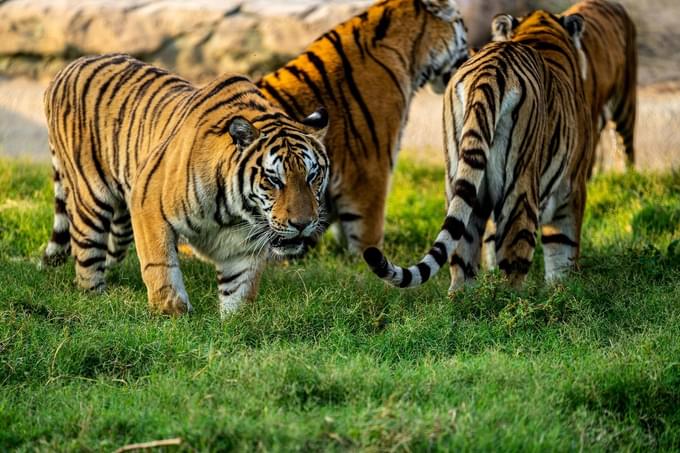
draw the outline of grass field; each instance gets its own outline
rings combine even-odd
[[[37,264],[51,225],[51,183],[47,166],[0,161],[0,450],[111,450],[129,443],[181,437],[183,450],[227,449],[248,450],[508,450],[523,451],[679,449],[680,439],[680,175],[603,175],[591,182],[584,231],[582,269],[556,288],[543,286],[540,250],[523,291],[508,290],[496,273],[482,275],[476,287],[468,288],[451,300],[446,297],[447,271],[425,287],[407,292],[385,287],[358,259],[342,254],[329,238],[304,261],[270,266],[265,275],[258,301],[222,323],[218,317],[215,274],[207,265],[186,260],[182,267],[195,314],[172,320],[149,314],[136,258],[131,257],[109,274],[109,292],[99,296],[75,289],[73,263],[58,269],[39,270]],[[443,218],[443,170],[402,159],[394,181],[387,222],[386,251],[401,262],[411,261],[426,251]]]

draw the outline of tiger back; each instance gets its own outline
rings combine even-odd
[[[44,97],[54,172],[55,210],[53,233],[44,255],[45,264],[61,264],[70,253],[75,257],[77,282],[82,288],[100,291],[105,287],[104,270],[122,259],[134,237],[143,277],[151,307],[167,313],[181,313],[191,309],[179,267],[177,239],[184,236],[197,253],[215,265],[218,273],[220,308],[225,314],[236,309],[244,300],[254,297],[262,265],[269,255],[292,255],[302,252],[305,239],[313,235],[322,223],[321,198],[326,190],[329,163],[322,142],[328,119],[323,109],[298,123],[271,104],[248,78],[230,73],[200,88],[163,70],[122,54],[80,58],[61,70],[48,87]]]
[[[444,100],[444,120],[447,163],[447,214],[444,224],[428,254],[416,265],[406,268],[392,264],[378,248],[367,248],[363,257],[378,276],[396,286],[411,287],[425,283],[448,261],[451,269],[451,292],[474,277],[479,267],[481,240],[487,220],[492,214],[498,227],[495,239],[498,266],[515,286],[523,281],[531,265],[539,227],[544,248],[545,274],[547,280],[561,279],[573,265],[579,253],[580,231],[585,201],[585,184],[592,154],[590,116],[584,101],[582,70],[575,44],[582,33],[583,19],[577,15],[560,18],[543,11],[535,11],[517,28],[512,39],[489,44],[464,64],[449,83]],[[494,33],[503,33],[513,27],[514,18],[500,15],[493,22]]]

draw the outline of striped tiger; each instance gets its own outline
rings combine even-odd
[[[335,222],[336,237],[353,252],[361,252],[366,246],[381,244],[383,236],[385,203],[391,175],[399,149],[401,133],[406,122],[411,101],[416,91],[425,84],[447,74],[467,58],[466,30],[454,0],[383,0],[324,34],[310,45],[302,54],[274,72],[266,75],[256,83],[270,100],[280,106],[294,118],[299,118],[313,106],[322,105],[329,111],[330,125],[325,142],[332,164],[332,172],[326,199],[331,222]]]
[[[579,14],[557,17],[544,11],[535,11],[516,27],[511,40],[491,43],[478,52],[455,74],[446,91],[444,102],[445,150],[447,158],[447,192],[448,208],[445,222],[431,250],[417,265],[405,268],[391,264],[378,248],[367,248],[363,256],[375,274],[396,286],[411,287],[424,283],[449,261],[451,272],[450,292],[474,277],[479,265],[482,235],[488,218],[493,214],[497,227],[495,242],[497,264],[514,287],[522,283],[532,262],[539,225],[544,253],[545,277],[549,281],[562,278],[578,257],[587,176],[593,156],[592,133],[589,110],[584,101],[583,60],[578,53],[584,22]],[[502,15],[494,19],[493,28],[496,33],[503,33],[513,25],[513,17]]]
[[[585,20],[584,30],[579,43],[579,55],[585,58],[585,92],[586,102],[590,106],[593,131],[598,134],[603,130],[609,120],[615,121],[616,131],[622,136],[627,167],[632,168],[635,162],[634,135],[636,112],[637,51],[635,26],[623,7],[618,3],[601,0],[585,0],[574,5],[561,14],[567,16],[579,13]],[[487,225],[483,246],[483,260],[486,268],[491,269],[495,267],[495,225],[490,221]],[[514,30],[523,19],[512,20],[512,27],[494,34],[493,39],[497,41],[509,40]],[[597,140],[593,140],[593,146],[597,146]]]
[[[55,211],[52,235],[43,257],[46,264],[62,264],[70,253],[75,257],[76,281],[83,288],[100,291],[105,287],[105,269],[123,259],[134,236],[142,274],[152,308],[171,315],[192,310],[182,279],[177,253],[177,238],[184,236],[197,254],[216,266],[221,314],[232,312],[245,300],[255,298],[262,266],[269,254],[287,256],[302,252],[304,239],[315,233],[322,223],[320,203],[327,185],[329,161],[322,143],[329,116],[321,109],[298,123],[268,102],[252,82],[240,75],[226,75],[200,88],[176,76],[123,54],[79,58],[60,71],[48,86],[44,98],[54,175]]]
[[[638,62],[635,24],[621,4],[605,0],[585,0],[574,5],[561,14],[568,16],[579,13],[585,20],[585,28],[581,40],[588,67],[585,85],[586,99],[591,108],[594,124],[594,131],[600,131],[605,127],[608,120],[612,120],[616,126],[616,130],[622,138],[627,166],[632,167],[635,163],[634,132],[636,115],[637,75]]]

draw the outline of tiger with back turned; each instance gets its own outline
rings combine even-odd
[[[635,25],[622,6],[618,3],[605,0],[586,0],[577,3],[561,14],[565,16],[576,14],[582,15],[585,24],[582,36],[578,42],[580,56],[586,59],[583,65],[585,81],[584,86],[585,100],[590,109],[593,133],[598,135],[606,125],[608,120],[615,122],[616,130],[622,138],[627,166],[632,168],[635,162],[634,133],[636,114],[637,50]],[[489,221],[486,229],[483,252],[485,268],[491,269],[496,266],[494,245],[495,237],[495,225]],[[496,41],[503,41],[511,39],[515,28],[524,20],[512,18],[508,21],[513,25],[492,37]],[[595,148],[598,142],[596,138],[592,143]]]
[[[325,143],[332,165],[332,172],[327,195],[329,221],[339,221],[339,237],[351,251],[359,252],[368,246],[380,244],[383,237],[385,203],[391,174],[397,155],[401,133],[407,119],[410,103],[416,91],[426,83],[447,74],[468,57],[465,27],[454,0],[384,0],[378,2],[362,13],[340,24],[316,40],[300,55],[275,72],[265,75],[257,84],[271,101],[279,105],[294,118],[299,118],[314,106],[323,105],[329,112],[330,124]]]
[[[270,104],[245,76],[227,75],[199,88],[163,70],[121,54],[79,58],[58,73],[49,86],[44,97],[54,174],[55,210],[53,232],[43,260],[48,264],[61,264],[70,252],[75,258],[77,283],[85,289],[104,290],[106,268],[122,259],[134,237],[150,306],[165,313],[181,313],[191,309],[179,267],[176,241],[183,235],[198,254],[216,265],[221,313],[233,312],[244,300],[255,297],[262,266],[269,254],[287,256],[301,253],[304,241],[321,227],[321,199],[327,186],[329,162],[322,143],[328,119],[323,109],[298,122]]]
[[[417,265],[405,268],[391,264],[377,248],[367,248],[363,257],[377,275],[396,286],[409,287],[424,283],[449,261],[451,268],[451,292],[474,276],[479,266],[482,235],[488,218],[493,214],[497,227],[495,240],[497,264],[514,286],[524,281],[532,260],[539,226],[544,252],[545,276],[548,281],[562,278],[578,258],[587,177],[593,157],[591,114],[584,101],[583,65],[586,60],[578,55],[584,20],[579,14],[558,17],[543,11],[535,11],[515,28],[511,39],[488,44],[462,66],[448,85],[444,101],[445,150],[447,157],[447,190],[448,210],[445,222],[431,250]],[[493,19],[494,34],[504,34],[513,27],[513,17],[503,15]]]
[[[577,3],[561,14],[567,16],[579,13],[584,19],[585,26],[581,42],[582,49],[587,61],[587,70],[585,84],[586,100],[591,109],[595,133],[601,131],[609,119],[615,123],[616,130],[622,138],[627,166],[632,167],[635,163],[634,134],[636,115],[637,83],[637,71],[638,65],[636,35],[636,26],[621,4],[605,0],[586,0]]]

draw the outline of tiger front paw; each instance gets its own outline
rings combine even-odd
[[[152,310],[153,311],[167,315],[176,316],[192,312],[193,308],[188,299],[188,297],[181,295],[178,292],[171,288],[165,288],[158,291],[152,296],[149,297],[149,304]]]

